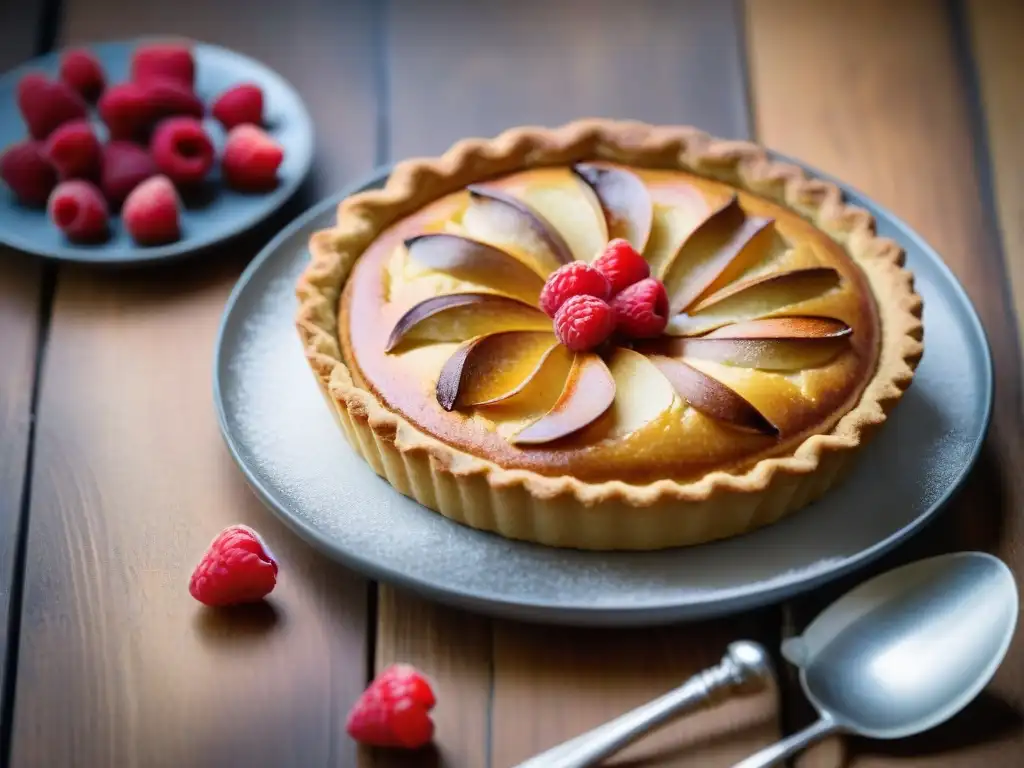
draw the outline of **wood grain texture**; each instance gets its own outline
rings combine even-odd
[[[984,202],[983,176],[976,164],[977,138],[968,77],[948,5],[924,0],[821,3],[814,0],[783,0],[773,3],[748,2],[751,70],[758,136],[767,144],[835,174],[892,209],[934,245],[965,286],[981,316],[991,343],[996,369],[996,396],[993,426],[981,459],[964,490],[931,530],[876,566],[875,570],[944,550],[985,549],[1001,555],[1020,576],[1024,563],[1021,511],[1024,495],[1021,473],[1021,362],[1014,314],[1021,312],[1008,293],[1003,259]],[[921,737],[891,743],[850,741],[846,756],[835,742],[808,754],[805,766],[833,766],[849,762],[857,766],[1017,766],[1024,744],[1024,639],[1020,631],[992,685],[955,720]],[[793,607],[794,621],[803,623],[840,589]]]
[[[344,734],[345,712],[365,684],[367,583],[315,553],[278,523],[251,494],[222,444],[213,409],[210,385],[214,335],[229,291],[245,262],[283,221],[283,216],[254,234],[185,264],[120,272],[66,267],[59,274],[49,346],[43,366],[13,745],[13,766],[274,766],[352,766],[356,759],[354,743]],[[324,194],[371,167],[376,149],[374,84],[369,68],[370,4],[310,0],[135,3],[124,0],[75,0],[66,4],[62,40],[67,43],[140,34],[184,34],[254,55],[282,73],[304,95],[321,129],[316,194]],[[187,595],[188,575],[209,541],[223,527],[236,521],[251,524],[264,534],[281,563],[280,583],[266,606],[224,615],[205,611]]]
[[[735,10],[731,3],[589,0],[509,2],[438,0],[429,4],[392,0],[385,18],[390,159],[441,152],[461,137],[492,136],[509,127],[526,124],[556,125],[586,115],[631,118],[660,123],[692,122],[723,136],[743,136],[749,133]],[[445,709],[438,724],[438,751],[429,756],[434,765],[505,768],[661,693],[707,665],[717,662],[729,639],[762,634],[767,624],[726,622],[652,631],[613,632],[559,629],[487,620],[444,609],[382,586],[378,614],[377,668],[412,657],[436,680]],[[647,765],[727,765],[778,736],[772,692],[670,728],[629,753]],[[392,765],[395,759],[367,752],[365,765]],[[401,764],[420,765],[413,756]]]

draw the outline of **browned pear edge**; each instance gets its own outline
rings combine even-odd
[[[814,340],[850,336],[854,330],[843,321],[835,318],[819,316],[782,316],[737,322],[717,329],[700,338],[707,339],[766,340],[774,339],[787,340]]]
[[[532,310],[543,316],[540,310],[527,303],[513,297],[489,293],[456,293],[429,297],[412,306],[398,319],[392,329],[385,347],[386,352],[392,352],[410,331],[420,323],[441,312],[469,305],[497,304],[502,303],[517,309]]]
[[[536,365],[518,385],[504,393],[498,396],[485,400],[466,404],[479,407],[489,406],[502,403],[521,393],[537,376],[548,361],[560,346],[558,341],[554,340],[550,347],[543,354],[538,361]]]
[[[418,158],[395,165],[384,188],[360,193],[341,201],[334,226],[315,232],[310,239],[310,261],[298,280],[296,326],[307,361],[325,395],[332,402],[347,439],[377,472],[424,504],[465,523],[544,543],[591,548],[647,548],[705,541],[729,535],[778,519],[826,490],[880,426],[911,383],[923,351],[922,300],[913,287],[913,274],[904,268],[905,253],[896,241],[878,236],[871,212],[848,202],[838,184],[809,176],[802,168],[777,160],[758,144],[716,138],[692,126],[656,126],[634,121],[587,119],[552,128],[530,126],[511,129],[492,139],[464,139],[437,158]],[[467,185],[530,168],[572,164],[590,160],[682,171],[717,180],[785,206],[836,240],[865,274],[877,301],[883,333],[877,368],[858,401],[827,430],[807,437],[789,452],[729,470],[715,471],[687,483],[665,478],[642,486],[613,481],[589,483],[567,474],[557,477],[504,468],[489,460],[460,451],[421,431],[354,380],[338,341],[339,297],[354,264],[386,228],[440,197],[463,190]],[[603,502],[644,510],[657,542],[612,525],[614,541],[581,524]],[[548,509],[566,522],[557,538],[540,534],[539,523]],[[738,496],[756,503],[763,514],[734,521],[731,509]],[[679,504],[697,504],[681,517]],[[700,523],[688,515],[704,509]],[[684,533],[677,530],[677,520],[686,520]]]
[[[524,282],[532,282],[542,288],[546,276],[539,271],[502,248],[475,240],[462,234],[446,232],[432,232],[414,236],[403,241],[410,257],[424,266],[436,270],[456,270],[464,268],[453,262],[461,261],[467,268],[472,261],[480,261],[475,266],[486,272],[489,267],[522,273]],[[431,258],[424,253],[423,244],[442,242],[449,244],[452,252],[461,256],[456,260],[445,261]]]
[[[738,393],[723,383],[679,359],[660,355],[647,355],[649,359],[667,379],[680,397],[691,406],[705,415],[739,429],[775,437],[779,436],[779,429],[752,404]]]
[[[603,360],[595,353],[576,353],[562,392],[558,399],[547,413],[524,427],[510,437],[510,442],[519,445],[532,445],[553,442],[576,432],[592,423],[607,411],[615,401],[616,385],[611,373]]]
[[[551,250],[557,261],[563,264],[570,263],[573,259],[572,253],[567,243],[555,227],[540,213],[521,199],[486,184],[469,184],[466,188],[471,197],[481,197],[500,204],[507,206],[528,219],[534,232],[541,237]]]
[[[822,266],[802,268],[758,276],[726,287],[695,304],[688,310],[691,316],[696,315],[726,300],[751,290],[760,289],[771,284],[781,284],[811,282],[820,280],[824,283],[826,279],[834,283],[820,291],[824,293],[840,285],[841,281],[841,276],[835,268]]]
[[[628,220],[631,230],[636,229],[636,235],[630,242],[636,251],[642,254],[645,249],[653,227],[654,206],[647,186],[636,174],[624,168],[591,163],[579,163],[572,166],[573,173],[593,191],[601,206],[608,232],[611,232],[614,222],[618,219]],[[615,210],[607,188],[608,183],[617,183],[628,189],[628,196],[631,201],[642,200],[639,204],[640,210],[636,204]]]

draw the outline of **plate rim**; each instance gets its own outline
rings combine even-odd
[[[994,365],[989,339],[969,294],[935,249],[903,220],[854,187],[785,154],[768,150],[775,159],[799,166],[811,176],[837,184],[846,196],[854,197],[875,215],[886,219],[933,264],[965,308],[969,329],[978,343],[983,365],[984,389],[981,428],[966,460],[939,498],[913,520],[881,540],[814,573],[781,577],[760,588],[746,585],[704,597],[690,597],[682,602],[664,601],[657,605],[566,606],[550,599],[511,599],[501,595],[468,592],[464,588],[454,589],[404,573],[342,547],[280,504],[244,463],[237,440],[228,427],[219,369],[224,355],[224,339],[229,319],[238,299],[256,273],[296,232],[352,194],[384,184],[394,164],[379,165],[336,193],[318,202],[283,228],[244,269],[226,301],[216,335],[213,358],[213,397],[219,428],[230,454],[258,498],[284,523],[314,547],[340,563],[372,579],[394,585],[445,604],[487,615],[551,624],[589,626],[643,626],[711,619],[781,602],[860,570],[925,528],[960,489],[974,467],[990,430],[994,404]]]
[[[299,111],[295,117],[302,130],[309,148],[299,171],[267,196],[267,206],[264,211],[233,226],[198,241],[184,239],[170,244],[128,250],[133,255],[126,257],[110,256],[102,249],[80,248],[68,243],[55,248],[37,247],[31,239],[12,238],[0,228],[0,244],[20,252],[59,262],[76,263],[104,266],[144,265],[171,261],[203,253],[218,245],[224,244],[246,233],[278,212],[292,199],[310,173],[315,155],[316,133],[310,113],[300,93],[291,82],[268,64],[237,50],[187,36],[169,34],[165,35],[142,35],[130,38],[102,39],[66,46],[32,58],[0,73],[0,83],[10,80],[13,84],[24,74],[51,61],[57,61],[68,50],[82,48],[92,51],[97,48],[135,47],[148,42],[178,41],[240,60],[248,67],[254,67],[264,70],[280,80],[295,96]],[[114,253],[125,253],[123,249]]]

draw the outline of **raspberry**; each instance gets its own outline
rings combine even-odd
[[[276,584],[278,565],[256,532],[245,525],[233,525],[224,529],[213,541],[192,574],[189,585],[190,594],[197,600],[205,605],[217,607],[259,601],[272,591]]]
[[[84,180],[69,180],[61,183],[55,188],[49,199],[48,212],[53,223],[73,242],[96,242],[104,239],[109,232],[108,223],[109,215],[107,205],[100,190],[92,183]]]
[[[245,124],[232,129],[228,134],[222,159],[222,171],[227,184],[237,190],[244,191],[262,191],[274,186],[277,181],[277,170],[283,160],[283,148],[262,129],[253,125]]]
[[[6,149],[0,157],[0,177],[10,188],[19,201],[26,205],[39,206],[45,205],[51,192],[57,184],[57,173],[47,160],[40,142],[26,140],[13,145]]]
[[[100,98],[97,106],[100,117],[106,125],[113,140],[133,140],[143,136],[153,123],[155,113],[148,90],[140,84],[128,82],[112,86],[106,90]]]
[[[156,167],[146,150],[133,143],[125,141],[112,141],[105,146],[103,150],[101,173],[101,187],[108,201],[113,205],[120,205],[132,190],[144,181],[157,173]]]
[[[640,254],[636,251],[628,241],[618,238],[609,242],[600,256],[591,265],[606,277],[611,285],[612,295],[616,294],[628,286],[647,278],[650,274],[650,267]]]
[[[141,83],[154,78],[165,78],[174,80],[192,89],[194,84],[195,65],[191,49],[187,45],[163,43],[165,44],[151,44],[137,48],[133,56],[131,66],[131,80]]]
[[[181,203],[173,183],[165,176],[154,176],[138,185],[128,196],[124,203],[122,217],[126,230],[136,242],[142,245],[157,245],[176,241],[180,236],[180,213]]]
[[[87,115],[87,108],[85,102],[77,92],[64,82],[50,80],[42,74],[33,72],[22,77],[17,86],[17,105],[32,137],[36,139],[45,139],[59,126],[72,120],[84,119]]]
[[[260,88],[254,84],[246,83],[232,87],[219,96],[213,104],[211,111],[214,117],[228,130],[240,125],[248,123],[258,125],[262,124],[263,114],[263,94]]]
[[[554,318],[555,332],[562,344],[574,351],[583,351],[595,348],[607,339],[615,329],[615,314],[609,305],[601,299],[587,295],[576,295],[568,298],[557,311]]]
[[[99,62],[91,52],[83,49],[74,49],[66,52],[61,59],[59,74],[60,79],[80,94],[86,101],[93,102],[99,97],[105,86],[105,75]]]
[[[383,670],[363,693],[349,712],[346,725],[347,733],[358,742],[371,746],[415,749],[425,746],[433,739],[434,725],[428,713],[436,705],[436,699],[429,683],[415,668],[407,664],[395,664]]]
[[[664,285],[658,279],[646,278],[626,288],[611,300],[611,306],[615,314],[617,329],[626,336],[635,339],[653,338],[661,334],[667,325],[669,310],[669,302]]]
[[[49,161],[56,169],[62,179],[97,178],[101,162],[102,148],[89,123],[83,120],[67,123],[58,128],[48,139],[44,151]]]
[[[606,300],[610,294],[610,286],[608,280],[599,272],[586,263],[578,261],[560,267],[548,277],[539,298],[540,308],[552,318],[559,308],[569,297],[577,295],[589,295]]]
[[[199,121],[189,117],[175,117],[166,120],[159,124],[154,133],[151,145],[152,156],[158,170],[170,178],[175,184],[184,185],[195,184],[202,180],[214,165],[214,147]]]
[[[175,80],[163,78],[153,78],[141,84],[145,97],[151,119],[156,120],[175,115],[186,115],[201,119],[205,113],[205,107],[203,103],[190,87]]]

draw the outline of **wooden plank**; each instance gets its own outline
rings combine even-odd
[[[966,287],[986,326],[996,365],[996,397],[993,427],[981,459],[966,488],[933,530],[876,566],[876,570],[943,550],[986,549],[997,553],[1021,574],[1024,533],[1018,511],[1024,498],[1021,476],[1021,368],[1017,329],[1011,317],[1023,309],[1006,292],[1006,273],[984,203],[984,177],[976,163],[976,135],[969,87],[948,5],[921,0],[819,3],[814,0],[784,0],[770,4],[748,2],[751,65],[756,124],[762,141],[843,178],[895,211],[935,246]],[[1024,651],[1018,639],[989,689],[952,722],[918,738],[890,743],[851,741],[845,758],[843,746],[835,741],[807,754],[804,765],[835,766],[849,761],[856,766],[932,765],[963,766],[1016,764],[1022,749],[1021,706],[1024,695]],[[1000,71],[999,82],[988,80],[985,100],[1004,137],[1011,137],[1008,116],[1021,99],[1009,84],[1014,71]],[[799,626],[835,593],[826,593],[794,607],[793,619]],[[1021,157],[1011,138],[1001,138],[998,145],[1009,151],[994,156],[995,165]],[[999,191],[1001,211],[1017,203],[1012,182],[1005,179]],[[1005,66],[1012,44],[1006,36],[1001,55],[986,53],[995,68]],[[1011,22],[1001,15],[989,24],[1008,26]],[[993,12],[1004,3],[977,3]]]
[[[36,351],[39,338],[43,287],[43,263],[0,245],[0,693],[0,728],[8,724],[8,653],[13,637],[10,633],[12,603],[20,576],[17,552],[20,535],[24,482],[27,466],[31,425],[32,396],[36,373]],[[34,55],[42,19],[42,2],[31,1],[0,7],[0,72]],[[4,749],[8,733],[0,734],[0,750]]]
[[[732,5],[708,1],[675,3],[574,0],[560,3],[441,0],[428,4],[394,1],[387,19],[390,159],[441,152],[465,136],[491,136],[508,127],[525,124],[555,125],[583,116],[631,117],[658,123],[692,122],[721,135],[739,137],[748,133],[741,60]],[[717,661],[729,639],[761,632],[764,626],[726,622],[665,630],[616,632],[571,630],[495,622],[440,608],[383,587],[378,610],[377,668],[411,657],[437,680],[446,711],[438,726],[439,764],[470,767],[510,765],[659,694],[701,668]],[[726,765],[777,737],[772,694],[736,706],[730,705],[709,719],[688,720],[630,753],[658,758],[656,765]],[[366,765],[383,765],[382,756],[367,755]]]
[[[58,282],[50,342],[44,364],[29,537],[12,766],[351,766],[356,748],[343,732],[345,712],[365,683],[367,584],[296,539],[255,500],[222,445],[211,401],[212,343],[226,297],[244,263],[270,235],[270,227],[184,265],[117,272],[74,267],[62,269]],[[371,3],[261,0],[191,0],[170,5],[123,0],[74,0],[65,5],[62,39],[66,43],[149,34],[182,34],[221,44],[260,58],[290,80],[304,96],[320,128],[318,195],[371,168],[375,153],[375,95],[370,67]],[[282,564],[281,580],[267,607],[222,615],[203,611],[187,594],[189,572],[214,533],[233,522],[246,522],[264,533]]]

